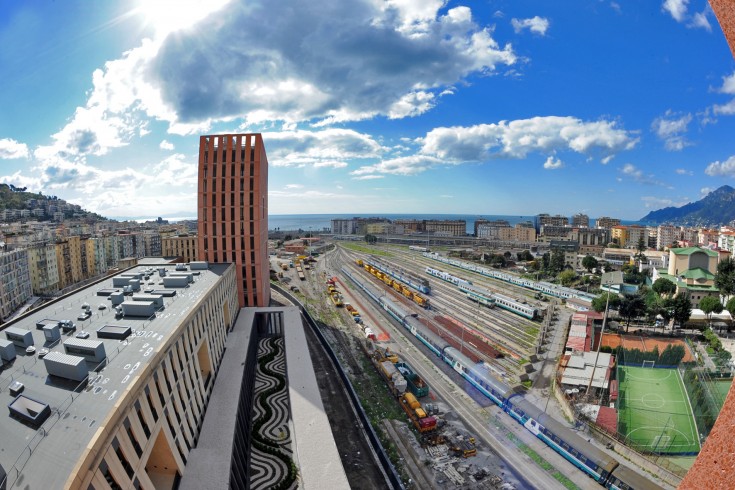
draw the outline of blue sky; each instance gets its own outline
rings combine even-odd
[[[625,1],[561,1],[324,0],[271,2],[234,0],[110,2],[0,1],[0,65],[4,74],[0,99],[0,181],[55,195],[109,217],[195,216],[196,212],[196,166],[198,135],[231,132],[263,132],[269,160],[269,213],[434,213],[534,215],[541,212],[639,219],[653,209],[695,201],[723,184],[735,185],[735,62],[716,19],[705,0]]]

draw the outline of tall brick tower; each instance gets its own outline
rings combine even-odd
[[[268,225],[267,177],[268,162],[261,134],[231,134],[200,136],[198,174],[198,259],[215,263],[232,262],[236,264],[239,303],[241,307],[247,306],[267,307],[270,300],[269,265],[267,247]]]

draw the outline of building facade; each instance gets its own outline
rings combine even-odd
[[[190,262],[199,260],[197,255],[198,251],[198,237],[195,235],[183,235],[179,236],[169,236],[161,239],[162,249],[162,253],[164,257],[175,257],[179,258],[184,262]]]
[[[585,214],[579,213],[575,214],[572,218],[572,226],[575,227],[589,227],[589,216]]]
[[[268,163],[264,144],[260,134],[227,134],[200,136],[198,174],[198,258],[214,263],[231,262],[236,264],[238,291],[240,306],[268,306],[270,301],[269,267],[267,242],[268,232],[268,203],[267,199]]]
[[[466,236],[466,220],[425,220],[424,223],[426,233],[431,233],[436,235],[451,236]]]
[[[600,217],[596,219],[595,224],[597,228],[601,228],[610,229],[621,224],[621,220],[616,218],[606,217]]]
[[[0,253],[0,319],[4,320],[10,316],[14,311],[25,303],[32,295],[31,281],[29,267],[28,254],[26,250],[17,250],[13,251]]]

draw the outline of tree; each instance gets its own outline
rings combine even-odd
[[[598,296],[593,299],[591,305],[594,310],[598,312],[603,312],[608,302],[608,296],[609,298],[609,307],[615,309],[616,309],[620,302],[620,297],[615,293],[605,292]]]
[[[626,333],[627,333],[631,320],[644,314],[646,310],[646,306],[644,298],[639,294],[625,294],[620,302],[618,309],[619,314],[626,319]]]
[[[598,267],[598,262],[596,258],[595,258],[591,255],[587,255],[583,258],[582,262],[582,266],[589,272]]]
[[[517,257],[518,261],[529,261],[534,260],[534,258],[532,254],[531,254],[529,250],[525,250],[517,253]]]
[[[549,268],[552,273],[557,274],[561,272],[564,268],[565,264],[565,258],[564,251],[560,249],[554,249],[551,254]]]
[[[641,259],[645,258],[644,257],[643,253],[647,248],[645,244],[643,236],[641,235],[638,240],[636,247],[637,253],[638,251],[637,256]]]
[[[734,319],[735,317],[735,297],[729,299],[725,307]],[[730,330],[732,325],[732,321],[730,325],[728,328],[728,333]]]
[[[548,270],[550,266],[550,254],[547,252],[542,255],[542,265],[544,270]]]
[[[369,244],[373,244],[377,242],[377,237],[374,235],[370,234],[366,234],[364,240]]]
[[[692,306],[691,302],[686,294],[682,292],[676,295],[672,303],[673,314],[672,315],[676,323],[681,327],[688,322],[692,311]]]
[[[664,296],[673,295],[676,291],[676,285],[670,280],[666,278],[660,277],[654,282],[651,289],[659,295]]]
[[[727,298],[735,294],[735,259],[728,257],[719,262],[715,276],[715,285],[719,290],[721,295]]]
[[[577,276],[574,270],[567,269],[559,273],[558,278],[560,282],[563,286],[570,286],[573,282]]]
[[[711,317],[712,313],[720,314],[723,310],[723,306],[717,297],[713,296],[707,296],[702,298],[699,304],[699,308],[707,315],[709,328],[711,328]]]

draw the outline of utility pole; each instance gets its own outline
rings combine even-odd
[[[623,277],[622,272],[618,271],[603,274],[601,280],[601,287],[603,284],[608,286],[605,309],[604,311],[603,322],[599,340],[592,372],[585,395],[585,397],[589,400],[591,392],[591,388],[599,358],[600,351],[602,344],[602,339],[605,330],[608,313],[610,292],[609,288],[611,285],[623,283]],[[593,342],[594,340],[594,328],[593,330]]]

